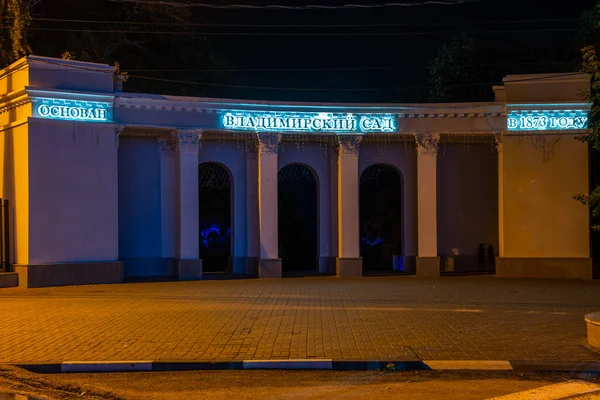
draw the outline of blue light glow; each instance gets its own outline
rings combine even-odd
[[[35,98],[33,101],[34,105],[33,110],[34,117],[59,120],[98,122],[112,122],[112,103],[106,102],[100,102],[80,100],[53,99],[49,98]]]
[[[367,237],[363,237],[362,239],[363,243],[364,243],[369,246],[375,246],[383,243],[383,239],[379,238],[373,238],[371,239]]]
[[[534,110],[532,111],[512,111],[508,116],[507,125],[508,131],[523,131],[568,130],[588,129],[588,112],[583,110],[564,110],[560,111],[544,110]]]
[[[396,122],[392,114],[354,114],[350,113],[338,114],[321,112],[317,113],[264,112],[250,111],[226,111],[221,114],[220,121],[220,128],[227,130],[237,130],[253,132],[260,131],[267,132],[294,133],[298,132],[340,134],[356,134],[392,132],[397,132]]]
[[[208,247],[212,244],[220,244],[224,242],[231,234],[231,230],[229,227],[226,231],[222,232],[222,228],[217,224],[216,223],[206,226],[201,230],[200,235],[202,238],[202,242],[204,247]]]

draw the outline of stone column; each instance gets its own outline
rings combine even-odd
[[[278,152],[280,135],[259,133],[258,136],[258,153],[257,157],[258,169],[258,215],[260,259],[259,260],[258,270],[259,278],[282,278],[282,267],[281,260],[278,255]]]
[[[416,274],[420,277],[440,277],[440,264],[437,249],[437,206],[436,179],[438,144],[440,139],[439,134],[424,133],[415,135],[417,151],[417,179],[418,201],[418,254],[416,262]]]
[[[178,131],[177,136],[177,162],[178,208],[178,272],[179,280],[195,280],[202,279],[202,261],[199,257],[199,211],[198,188],[198,154],[201,135],[200,131]]]
[[[341,277],[357,277],[362,276],[362,260],[360,256],[359,219],[359,190],[358,157],[362,137],[353,135],[343,135],[338,137],[337,168],[337,224],[338,254],[336,260],[336,276]]]
[[[176,155],[177,142],[170,136],[160,136],[156,138],[157,140],[160,157],[161,222],[161,257],[164,259],[174,259],[178,258],[178,251],[177,246],[178,216],[177,212],[178,206],[178,195]]]

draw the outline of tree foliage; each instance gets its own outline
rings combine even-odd
[[[192,70],[215,69],[219,65],[211,55],[210,45],[205,37],[190,33],[191,22],[203,22],[203,15],[193,15],[189,8],[171,6],[167,3],[134,3],[99,0],[2,0],[2,18],[3,28],[0,44],[0,61],[4,66],[27,54],[32,54],[114,65],[118,63],[120,69],[126,71],[144,70],[140,74],[131,73],[125,89],[132,91],[187,95],[206,95],[202,85],[179,84],[175,81],[206,81],[207,75],[201,72],[187,72],[173,73],[172,70]],[[126,75],[120,71],[121,78]]]
[[[31,53],[27,40],[26,29],[31,20],[29,10],[30,4],[29,0],[0,0],[0,24],[1,29],[0,36],[0,64],[4,67],[24,56]]]
[[[478,86],[484,75],[481,67],[483,56],[480,46],[474,38],[466,34],[462,34],[454,37],[439,48],[435,59],[429,68],[430,83],[433,87],[430,91],[429,102],[454,102],[477,101],[486,99],[488,95],[482,91],[482,86]],[[489,87],[484,89],[489,91]]]
[[[590,117],[590,134],[579,137],[580,140],[589,143],[594,151],[600,152],[600,60],[598,57],[598,49],[600,49],[600,5],[597,5],[594,9],[587,12],[582,15],[580,34],[580,42],[583,46],[580,51],[581,61],[581,71],[590,75],[591,82],[589,91],[582,93],[582,97],[592,103],[592,107]],[[584,205],[590,208],[593,219],[600,218],[600,186],[598,186],[588,195],[580,193],[573,197]],[[595,231],[600,231],[600,224],[593,224],[591,228]]]

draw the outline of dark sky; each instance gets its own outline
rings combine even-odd
[[[453,6],[433,5],[369,9],[305,10],[219,10],[195,9],[198,19],[217,24],[231,24],[284,25],[280,27],[220,27],[210,29],[223,32],[266,33],[270,35],[213,36],[209,38],[216,57],[225,69],[277,69],[284,68],[317,69],[366,67],[372,70],[231,72],[214,75],[211,79],[236,85],[265,86],[283,88],[312,88],[324,90],[303,90],[213,89],[209,93],[223,97],[283,100],[368,102],[395,102],[426,101],[428,89],[410,89],[429,85],[426,66],[434,57],[439,46],[457,33],[468,32],[478,40],[487,56],[486,63],[495,64],[486,67],[497,82],[507,73],[561,72],[574,70],[571,63],[576,57],[575,37],[577,32],[563,30],[579,28],[578,18],[584,10],[593,8],[595,1],[572,0],[565,2],[498,0],[483,0]],[[310,2],[262,0],[255,4],[346,4],[352,1],[316,0]],[[335,91],[347,88],[397,88],[397,90],[358,91]],[[402,33],[402,35],[356,35],[357,33]],[[317,34],[313,36],[284,36],[285,33]],[[385,3],[380,0],[352,2],[364,4]],[[348,33],[352,36],[327,36],[326,33]],[[360,26],[383,24],[396,25],[385,27]],[[299,25],[324,25],[320,27],[299,27]],[[331,27],[340,24],[354,25],[350,27]],[[240,0],[229,3],[251,4]],[[541,21],[547,19],[560,19],[556,21]]]

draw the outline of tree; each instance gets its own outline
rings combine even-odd
[[[0,33],[0,62],[3,67],[8,65],[22,57],[31,53],[27,40],[26,29],[30,22],[30,15],[29,10],[30,4],[30,0],[0,0],[0,28],[2,29]]]
[[[475,39],[466,34],[462,34],[454,37],[439,48],[435,59],[429,68],[430,83],[433,87],[430,91],[429,102],[458,102],[487,100],[489,96],[489,87],[478,86],[482,81],[483,75],[481,66],[483,57],[479,44]]]
[[[206,38],[191,32],[192,22],[203,22],[203,15],[193,15],[189,8],[162,2],[158,3],[116,2],[101,0],[0,0],[2,4],[1,16],[2,30],[0,37],[0,62],[3,67],[26,55],[31,54],[116,65],[124,71],[145,70],[139,74],[131,73],[126,86],[127,91],[198,96],[207,94],[202,85],[194,85],[175,82],[180,81],[202,82],[211,78],[200,70],[219,68],[218,64],[211,54],[210,44]],[[190,72],[173,73],[172,70],[185,70]]]
[[[579,140],[589,143],[595,152],[600,151],[600,108],[600,62],[597,51],[600,47],[600,5],[598,5],[593,9],[583,14],[580,32],[580,41],[584,44],[580,51],[581,55],[581,71],[589,74],[591,79],[590,90],[582,93],[582,97],[586,99],[592,103],[590,119],[590,134],[578,137]],[[598,186],[588,195],[579,193],[573,198],[590,208],[593,220],[600,218],[600,186]],[[600,231],[600,224],[592,223],[592,230],[596,231]]]

